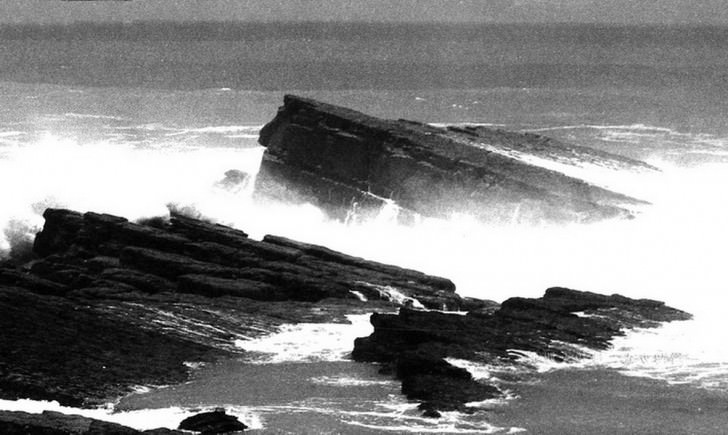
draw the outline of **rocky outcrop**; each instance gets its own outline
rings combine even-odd
[[[3,350],[0,356],[0,397],[5,399],[26,398],[41,400],[56,400],[67,406],[79,406],[100,404],[127,392],[133,385],[159,385],[183,382],[187,379],[187,368],[182,364],[186,361],[206,361],[224,354],[208,346],[177,336],[162,334],[148,328],[142,328],[124,318],[124,314],[133,314],[134,310],[115,314],[102,311],[89,304],[56,296],[42,295],[20,288],[0,285],[0,346]]]
[[[372,312],[373,335],[356,339],[352,356],[357,360],[384,363],[383,368],[402,380],[402,393],[420,402],[426,416],[437,417],[440,411],[470,411],[467,403],[500,396],[499,387],[475,380],[466,370],[452,365],[448,358],[515,365],[521,352],[531,352],[559,360],[584,357],[579,348],[602,349],[625,328],[655,326],[660,322],[690,318],[687,314],[658,302],[551,288],[539,299],[513,298],[499,304],[457,296],[451,280],[343,254],[320,246],[269,235],[256,242],[240,230],[172,213],[169,218],[154,218],[137,224],[116,216],[49,208],[45,213],[46,223],[34,242],[35,258],[23,265],[0,263],[0,397],[56,400],[67,406],[94,406],[129,392],[134,385],[176,384],[187,379],[189,362],[209,361],[245,352],[233,343],[273,332],[280,324],[343,321],[347,314]],[[468,311],[467,315],[449,314],[441,309]]]
[[[242,231],[174,214],[169,221],[153,221],[149,224],[137,224],[115,216],[92,213],[83,214],[66,210],[50,209],[45,212],[46,226],[36,237],[35,251],[43,257],[31,263],[30,273],[22,274],[16,270],[8,270],[6,283],[14,285],[21,283],[35,291],[60,295],[102,293],[118,298],[127,293],[153,293],[167,291],[215,297],[227,295],[262,301],[285,301],[289,300],[314,302],[329,298],[357,300],[356,292],[371,300],[386,300],[395,292],[420,301],[430,308],[462,309],[469,303],[456,295],[454,284],[448,279],[426,275],[420,272],[374,262],[340,253],[324,247],[299,242],[276,236],[267,236],[261,241],[250,240]]]
[[[226,414],[224,407],[213,411],[201,413],[187,418],[180,423],[179,429],[189,431],[198,432],[204,435],[209,435],[236,432],[234,433],[241,433],[248,428],[245,424],[241,423],[236,417]]]
[[[625,328],[656,326],[660,322],[689,319],[691,315],[652,300],[636,300],[617,295],[607,296],[561,288],[551,288],[539,299],[512,298],[503,302],[498,310],[492,313],[470,313],[464,315],[419,311],[403,308],[396,314],[372,314],[371,321],[375,328],[374,334],[356,340],[353,356],[356,360],[386,363],[402,382],[402,392],[412,399],[422,401],[421,408],[429,411],[457,409],[467,411],[466,403],[496,397],[499,393],[496,386],[487,386],[473,380],[467,372],[448,363],[445,358],[463,359],[497,365],[514,363],[525,352],[531,352],[559,361],[572,360],[584,357],[580,348],[605,349],[613,337],[622,334]]]
[[[595,150],[566,144],[534,134],[510,132],[482,127],[458,127],[442,128],[412,121],[379,119],[345,108],[287,94],[277,116],[261,130],[259,141],[266,149],[256,184],[257,195],[291,201],[311,201],[341,219],[352,212],[365,213],[378,210],[390,198],[404,210],[428,216],[446,217],[454,213],[466,213],[487,221],[585,221],[631,215],[631,209],[642,202],[541,166],[535,160],[576,165],[585,163],[645,170],[654,169],[641,162]]]
[[[344,314],[377,311],[390,311],[402,303],[415,300],[431,308],[470,309],[487,306],[486,302],[459,298],[451,280],[354,257],[322,247],[269,235],[262,241],[250,240],[243,231],[179,215],[136,223],[117,216],[49,208],[44,214],[47,223],[34,241],[35,260],[21,266],[0,265],[0,344],[0,397],[57,400],[64,405],[81,406],[98,404],[127,393],[131,386],[169,384],[185,381],[188,373],[184,362],[210,360],[242,351],[234,346],[234,341],[273,332],[282,323],[346,321]]]
[[[137,435],[141,434],[152,435],[173,435],[182,434],[183,432],[175,431],[162,428],[144,431],[139,431],[125,426],[75,415],[68,415],[56,412],[46,411],[40,414],[34,414],[22,412],[14,412],[0,411],[0,433],[7,435],[91,435],[95,434],[118,435]]]

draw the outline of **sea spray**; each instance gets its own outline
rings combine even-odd
[[[169,204],[195,211],[207,218],[243,229],[256,239],[272,233],[322,245],[354,255],[416,269],[453,279],[461,295],[500,300],[516,295],[540,296],[545,288],[557,285],[598,292],[657,299],[697,315],[693,325],[670,345],[678,363],[697,364],[712,345],[706,338],[726,329],[721,314],[727,295],[723,257],[728,235],[724,228],[728,212],[723,189],[728,183],[726,165],[719,163],[683,168],[656,159],[649,162],[661,171],[624,172],[605,168],[574,168],[592,176],[594,182],[651,202],[633,219],[569,225],[485,225],[466,215],[453,216],[448,220],[421,218],[411,225],[398,224],[396,204],[390,204],[373,220],[352,219],[347,222],[332,221],[313,205],[262,204],[253,200],[252,189],[263,151],[261,147],[142,147],[109,142],[85,142],[47,134],[29,142],[5,147],[0,162],[0,194],[0,248],[7,257],[12,246],[28,246],[35,232],[43,226],[42,211],[51,206],[111,213],[134,219],[166,214]],[[251,176],[245,189],[226,189],[220,182],[230,169],[237,169]],[[710,353],[709,364],[728,363],[728,351]]]
[[[721,304],[725,288],[722,255],[728,236],[723,228],[728,212],[722,193],[728,177],[723,164],[686,169],[664,166],[659,173],[610,173],[612,186],[621,183],[622,191],[653,203],[634,219],[570,225],[485,225],[463,214],[447,220],[422,218],[412,225],[399,225],[395,205],[388,205],[375,220],[332,221],[313,205],[259,204],[252,199],[253,178],[242,191],[221,188],[226,170],[235,169],[256,176],[263,148],[214,148],[192,147],[153,149],[102,143],[81,144],[70,139],[47,136],[37,142],[8,150],[0,163],[0,184],[11,187],[0,190],[0,228],[0,248],[7,252],[11,239],[27,241],[43,225],[42,210],[51,206],[119,214],[131,219],[167,214],[168,204],[196,211],[207,218],[243,229],[256,239],[272,233],[322,245],[351,254],[408,267],[451,278],[462,295],[502,300],[513,295],[539,296],[546,287],[557,285],[600,292],[620,292],[632,297],[652,297],[695,313]],[[717,303],[706,304],[696,296],[696,291]]]

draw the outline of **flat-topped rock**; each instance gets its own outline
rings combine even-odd
[[[457,127],[443,128],[406,120],[385,120],[345,108],[287,94],[275,118],[261,130],[259,141],[266,149],[256,186],[258,195],[290,201],[311,201],[341,219],[354,212],[377,211],[390,199],[404,210],[428,216],[447,217],[454,213],[465,213],[487,221],[586,221],[631,215],[633,208],[643,202],[563,174],[536,163],[531,157],[572,165],[589,164],[640,170],[655,170],[645,163],[585,147],[567,144],[535,134],[510,132],[482,127]]]

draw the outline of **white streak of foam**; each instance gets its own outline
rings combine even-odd
[[[374,331],[369,321],[370,314],[363,315],[348,315],[349,324],[333,323],[303,323],[292,325],[285,325],[276,333],[263,337],[251,340],[236,340],[234,345],[247,351],[265,354],[264,358],[254,360],[253,362],[262,363],[331,361],[341,361],[346,360],[351,352],[354,340],[359,337],[370,335]]]
[[[464,418],[464,415],[458,412],[441,412],[441,416],[435,419],[413,415],[406,415],[405,412],[415,410],[416,404],[399,412],[394,423],[390,421],[383,423],[373,423],[361,421],[344,421],[349,425],[377,430],[383,432],[414,433],[466,434],[484,434],[507,433],[514,433],[522,429],[514,427],[510,428],[499,427],[486,422],[482,417],[471,420]],[[385,414],[384,416],[392,417]]]
[[[457,434],[489,434],[502,433],[508,429],[510,434],[516,432],[510,432],[513,428],[507,429],[483,423],[475,427],[466,428],[454,423],[450,424],[439,423],[430,425],[409,423],[405,425],[383,425],[369,424],[353,421],[347,421],[346,423],[351,425],[384,432],[413,433]]]
[[[572,367],[574,366],[574,361],[558,361],[531,351],[527,351],[516,349],[508,349],[507,351],[510,356],[517,357],[519,362],[534,369],[536,372],[541,373]]]
[[[606,161],[594,162],[587,162],[579,160],[570,160],[566,161],[562,159],[542,157],[512,149],[506,149],[485,143],[476,143],[480,148],[531,165],[557,172],[575,178],[580,179],[595,185],[637,197],[641,199],[650,193],[638,188],[650,181],[649,177],[655,178],[658,174],[654,171],[640,169],[626,171],[624,168]]]
[[[119,120],[125,119],[120,117],[115,116],[105,115],[94,114],[72,113],[65,113],[64,116],[72,118],[87,119],[96,119]]]
[[[322,376],[320,377],[312,378],[310,379],[313,383],[325,385],[342,386],[342,387],[355,386],[359,387],[363,386],[384,385],[390,385],[397,382],[393,380],[371,380],[359,379],[347,376]]]
[[[0,134],[0,138],[14,137],[26,135],[27,133],[20,131],[1,131]]]
[[[350,290],[350,293],[354,294],[359,300],[363,302],[367,302],[367,298],[360,292],[358,291]]]
[[[477,363],[472,361],[454,358],[446,358],[446,361],[452,365],[467,370],[475,380],[489,380],[493,378],[493,372],[497,370],[494,366],[481,363]]]
[[[405,295],[399,290],[393,286],[374,284],[361,281],[358,281],[357,284],[364,285],[374,289],[378,291],[380,296],[395,304],[402,306],[410,306],[419,309],[425,309],[424,305],[416,299]]]
[[[193,133],[226,134],[246,134],[246,136],[252,135],[252,137],[257,138],[257,135],[263,127],[262,125],[222,125],[220,126],[208,126],[181,130],[176,132],[167,134],[166,136],[175,136]]]
[[[674,134],[679,134],[674,130],[663,127],[651,126],[639,123],[634,124],[624,125],[602,125],[584,124],[548,127],[524,130],[530,132],[538,132],[562,130],[587,129],[608,130],[626,130],[649,131],[653,131]]]

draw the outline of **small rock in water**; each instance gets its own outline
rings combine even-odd
[[[199,432],[203,434],[215,434],[237,432],[241,432],[248,428],[235,417],[227,414],[224,408],[216,408],[214,411],[201,413],[187,418],[180,423],[178,429]]]
[[[235,169],[232,169],[225,172],[225,178],[221,180],[217,183],[218,186],[229,190],[238,191],[245,188],[249,184],[250,175],[243,171]]]
[[[441,413],[434,409],[428,409],[424,411],[422,415],[423,417],[432,418],[439,418],[441,417]]]

